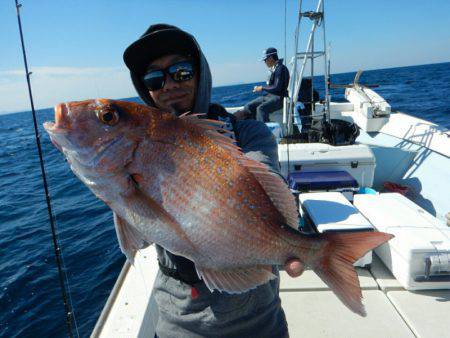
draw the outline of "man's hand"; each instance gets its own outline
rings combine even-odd
[[[263,87],[261,86],[255,86],[253,90],[253,92],[261,92]]]
[[[302,274],[304,270],[304,266],[299,260],[295,259],[290,259],[285,263],[284,267],[289,276],[293,277],[297,277],[301,275]]]

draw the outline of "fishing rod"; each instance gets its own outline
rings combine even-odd
[[[65,281],[67,278],[63,264],[61,253],[61,249],[58,242],[54,220],[49,193],[45,170],[41,144],[40,141],[40,137],[37,125],[37,121],[33,98],[32,94],[30,78],[31,72],[29,72],[28,67],[24,41],[20,13],[20,9],[22,5],[18,3],[18,0],[15,0],[16,9],[22,50],[29,96],[31,107],[34,126],[35,137],[40,163],[41,173],[44,189],[50,225],[52,234],[52,238],[57,266],[61,291],[65,309],[67,330],[70,338],[74,338],[72,322],[74,319],[72,308],[68,298]],[[77,332],[77,336],[79,336],[78,331]]]
[[[221,100],[227,100],[231,99],[245,95],[247,95],[255,92],[252,90],[246,90],[246,91],[231,95],[227,96],[221,98]]]

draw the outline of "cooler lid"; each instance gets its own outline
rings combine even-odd
[[[357,188],[358,184],[356,180],[352,175],[345,171],[296,171],[298,172],[293,172],[288,175],[288,182],[291,189],[300,191],[323,190],[330,190],[346,188]]]
[[[334,231],[357,231],[368,230],[372,231],[374,229],[370,222],[363,216],[357,210],[340,192],[321,192],[319,193],[304,193],[299,195],[299,200],[303,208],[308,214],[319,232]]]
[[[427,252],[450,251],[450,228],[446,227],[444,223],[436,218],[404,196],[397,193],[384,193],[377,195],[362,195],[356,194],[354,197],[354,204],[363,215],[380,231],[394,234],[396,237],[389,242],[389,245],[402,252],[406,256],[411,252]]]

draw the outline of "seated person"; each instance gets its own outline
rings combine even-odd
[[[277,50],[271,47],[265,50],[263,60],[271,72],[270,78],[268,82],[267,86],[255,86],[253,92],[265,92],[265,94],[257,98],[245,105],[244,109],[236,113],[236,118],[249,118],[264,122],[270,122],[269,114],[283,107],[283,98],[288,96],[287,88],[289,83],[289,72],[287,68],[283,63],[283,59],[278,59]]]

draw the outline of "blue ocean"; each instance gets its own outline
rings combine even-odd
[[[31,111],[0,116],[0,326],[0,337],[62,337],[67,336],[63,303],[60,290],[52,240],[34,135]],[[78,334],[83,337],[89,336],[104,305],[125,260],[119,249],[114,229],[111,211],[86,188],[72,173],[60,152],[52,145],[42,127],[44,121],[53,120],[53,109],[37,110],[46,169],[59,240],[68,277],[71,299],[77,324]],[[450,63],[437,64],[367,71],[363,73],[360,83],[380,85],[375,90],[391,104],[394,111],[400,111],[435,123],[450,129]],[[213,88],[213,101],[226,106],[240,106],[256,97],[251,91],[255,83]],[[355,73],[332,75],[332,83],[348,84],[353,81]],[[344,97],[343,90],[333,90],[332,95],[333,101],[342,101]],[[316,86],[320,90],[323,86],[318,79]]]

